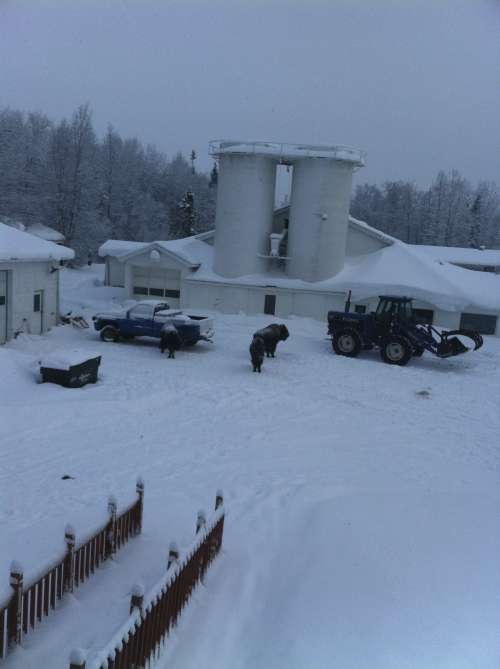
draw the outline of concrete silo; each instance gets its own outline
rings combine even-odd
[[[314,158],[303,158],[293,162],[293,173],[288,235],[287,264],[287,275],[291,278],[297,278],[311,282],[318,281],[331,277],[340,271],[344,267],[349,210],[353,171],[357,163],[349,160],[332,159],[326,156]]]
[[[275,157],[253,153],[248,145],[226,142],[211,144],[211,153],[219,158],[219,170],[216,211],[216,227],[214,269],[217,274],[226,277],[235,277],[262,272],[264,268],[262,256],[268,253],[269,237],[272,229],[277,161]]]

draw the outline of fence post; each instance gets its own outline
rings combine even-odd
[[[66,555],[64,565],[64,591],[73,592],[74,586],[74,549],[76,542],[75,530],[69,523],[65,529]]]
[[[216,493],[215,506],[215,510],[216,510],[223,505],[223,494],[222,490],[219,489]]]
[[[197,515],[196,530],[196,534],[206,526],[206,516],[204,511],[200,510]]]
[[[86,669],[86,656],[85,652],[81,649],[75,649],[70,653],[69,663],[70,661],[69,669]]]
[[[167,565],[167,571],[174,564],[178,564],[180,553],[179,555],[179,550],[176,543],[172,541],[169,547],[169,551]]]
[[[21,645],[22,639],[23,601],[23,567],[16,561],[12,561],[10,568],[10,584],[14,592],[12,597],[13,609],[14,613],[13,617],[15,628],[16,629],[8,632],[10,633],[15,632],[12,637],[17,645]]]
[[[133,586],[131,594],[130,611],[130,615],[137,607],[141,612],[143,607],[144,593],[144,588],[141,584],[137,584]]]
[[[142,477],[138,477],[136,484],[136,491],[139,497],[139,513],[137,533],[141,533],[142,531],[143,508],[144,500],[144,482]]]
[[[109,519],[108,526],[106,534],[106,544],[107,548],[106,553],[106,557],[108,557],[116,552],[116,527],[117,505],[116,499],[112,494],[108,499],[108,507]]]

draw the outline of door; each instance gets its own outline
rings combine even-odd
[[[270,315],[274,315],[275,313],[276,301],[276,295],[266,294],[265,296],[264,313]]]
[[[33,334],[42,334],[43,330],[43,290],[39,290],[34,292],[33,303]]]
[[[7,271],[0,271],[0,344],[5,343],[7,336]]]
[[[153,321],[154,307],[150,304],[139,303],[139,304],[129,310],[127,322],[123,334],[130,334],[136,336],[153,336]]]

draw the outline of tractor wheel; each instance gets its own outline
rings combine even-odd
[[[106,325],[100,332],[100,337],[102,341],[107,342],[116,342],[119,338],[119,331],[114,327],[110,325]]]
[[[363,345],[360,335],[355,329],[343,329],[335,333],[332,339],[332,347],[336,354],[351,357],[356,357],[362,349]]]
[[[392,335],[383,341],[381,346],[380,353],[382,360],[387,363],[402,366],[406,365],[412,357],[413,350],[411,343],[406,337],[399,335]]]

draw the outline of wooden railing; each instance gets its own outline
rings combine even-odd
[[[143,669],[151,664],[158,656],[171,630],[176,624],[183,609],[188,602],[197,584],[202,581],[209,566],[221,549],[224,524],[223,494],[218,493],[216,497],[215,513],[208,525],[202,511],[198,514],[195,540],[183,558],[179,558],[179,552],[175,544],[171,544],[167,565],[167,571],[163,579],[152,589],[145,601],[144,592],[140,586],[133,586],[129,618],[118,631],[105,649],[100,652],[89,664],[83,651],[79,649],[74,650],[70,657],[70,669]]]
[[[108,501],[108,522],[96,532],[77,546],[74,528],[68,525],[65,531],[66,553],[54,564],[37,576],[27,587],[23,587],[23,569],[18,562],[11,563],[10,584],[14,592],[9,601],[0,607],[0,661],[5,658],[13,647],[20,644],[23,637],[36,627],[55,608],[66,592],[71,592],[82,584],[92,575],[102,562],[108,559],[130,539],[141,532],[143,511],[144,485],[142,480],[138,479],[136,489],[138,499],[118,516],[116,500],[111,496]]]

